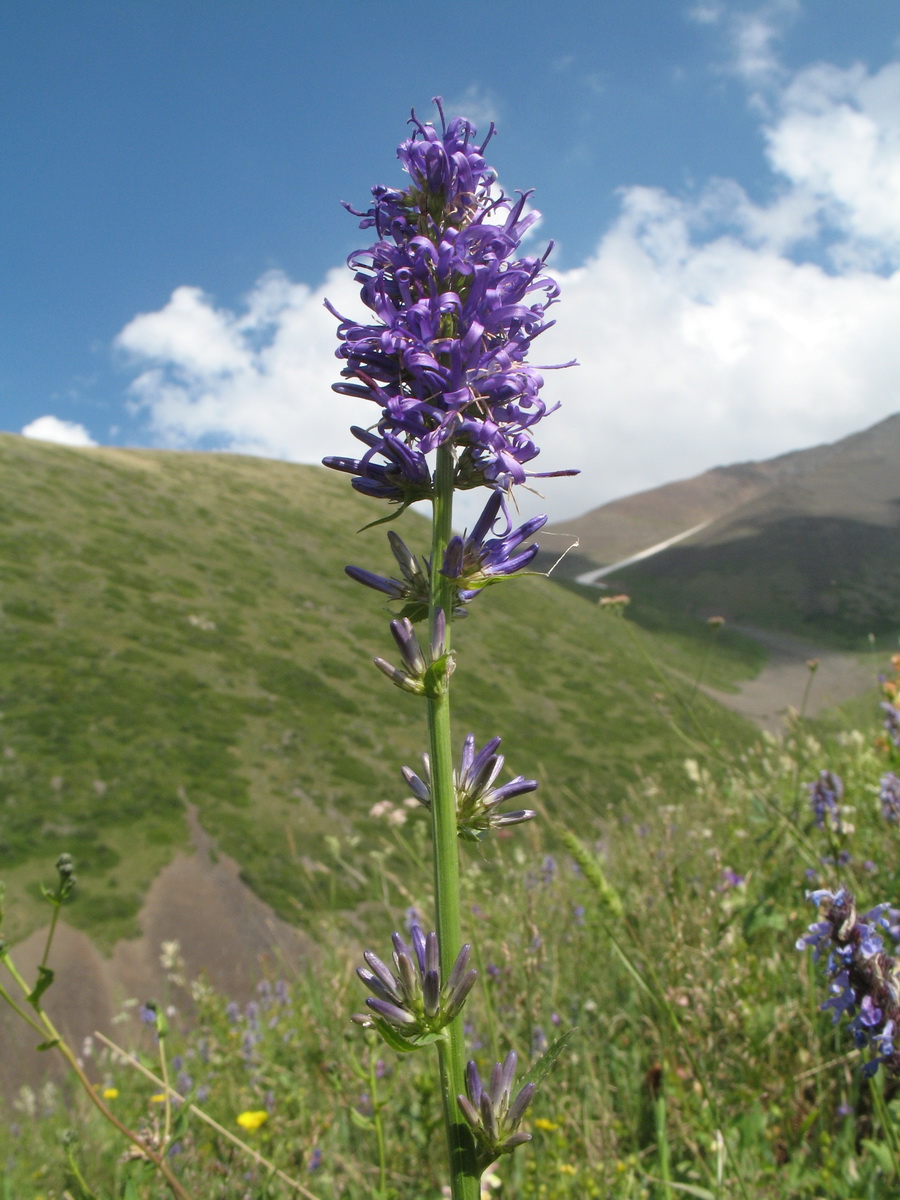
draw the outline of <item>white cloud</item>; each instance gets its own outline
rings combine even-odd
[[[117,336],[116,346],[144,368],[129,389],[135,404],[147,411],[155,438],[167,446],[186,447],[209,440],[233,451],[314,463],[329,454],[351,454],[360,446],[347,431],[350,424],[369,425],[378,414],[371,404],[334,395],[329,388],[339,376],[340,365],[334,357],[336,321],[323,306],[326,295],[338,309],[351,315],[360,307],[357,288],[346,270],[335,270],[318,290],[293,283],[277,271],[260,278],[240,315],[218,307],[197,288],[178,287],[166,306],[157,312],[137,315]]]
[[[466,117],[477,129],[479,146],[487,135],[491,122],[499,123],[503,108],[501,101],[491,89],[479,84],[471,84],[464,91],[450,98],[443,104],[444,112],[448,119],[458,114]],[[420,113],[420,119],[440,125],[435,116],[424,116]]]
[[[559,325],[545,337],[559,361],[577,351],[582,367],[551,378],[548,389],[564,407],[542,430],[542,461],[580,466],[585,473],[576,481],[553,486],[553,505],[576,511],[611,498],[726,463],[766,457],[848,434],[900,409],[900,274],[889,277],[857,270],[835,275],[814,264],[796,264],[773,248],[756,248],[728,235],[696,246],[690,240],[690,212],[654,192],[630,191],[620,223],[603,240],[594,259],[565,278]]]
[[[833,226],[840,236],[833,255],[838,262],[873,266],[900,265],[900,63],[891,63],[872,76],[860,64],[844,71],[823,63],[800,72],[783,93],[780,119],[766,131],[769,157],[774,169],[789,180],[793,190],[820,208],[824,224]]]
[[[732,180],[715,180],[690,200],[651,188],[632,188],[622,193],[621,214],[585,265],[564,275],[558,325],[536,344],[534,360],[555,363],[577,356],[581,367],[547,375],[546,397],[564,403],[540,428],[540,469],[580,466],[581,478],[542,483],[555,521],[624,494],[725,463],[765,457],[850,434],[900,409],[900,100],[900,63],[875,72],[818,65],[768,85],[764,132],[772,177],[771,200],[757,204]],[[142,368],[131,394],[146,410],[156,437],[166,445],[216,444],[235,450],[308,462],[357,449],[346,428],[375,420],[373,407],[331,393],[340,366],[333,356],[335,322],[322,306],[324,296],[352,316],[360,304],[349,272],[340,268],[316,290],[272,272],[260,280],[239,314],[218,307],[197,289],[179,287],[163,310],[138,316],[120,333],[117,344]],[[470,495],[461,518],[470,521],[476,498]],[[544,507],[525,498],[526,513]],[[756,49],[772,45],[759,35]]]
[[[791,22],[801,13],[800,0],[767,0],[755,7],[728,7],[720,0],[702,0],[686,10],[686,17],[697,24],[724,27],[728,42],[727,71],[737,75],[754,88],[767,88],[779,80],[784,74],[778,54],[778,46]],[[762,105],[762,94],[757,94],[752,98],[757,106]]]
[[[724,11],[721,0],[705,0],[690,7],[686,12],[687,18],[699,24],[706,25],[717,24],[722,18]]]
[[[97,444],[82,424],[63,420],[51,415],[46,415],[32,421],[20,431],[23,437],[77,447],[91,447]]]

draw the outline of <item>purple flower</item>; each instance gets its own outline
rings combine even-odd
[[[850,1019],[849,1026],[858,1047],[869,1047],[870,1058],[863,1070],[871,1076],[882,1062],[891,1074],[900,1074],[900,1052],[894,1049],[893,1036],[900,1013],[900,961],[885,952],[882,931],[895,935],[899,914],[887,904],[880,904],[859,918],[853,895],[842,886],[835,893],[823,888],[807,895],[820,909],[820,917],[796,943],[798,949],[812,948],[817,962],[827,950],[826,972],[829,978],[829,997],[820,1007],[832,1011],[835,1024],[846,1014]]]
[[[891,771],[882,776],[880,783],[879,795],[881,803],[883,817],[889,821],[900,821],[900,779]]]
[[[457,581],[458,593],[461,602],[473,599],[482,588],[512,574],[528,565],[539,551],[538,544],[532,544],[523,551],[515,553],[523,542],[544,525],[547,519],[544,515],[534,517],[513,531],[501,492],[494,492],[488,501],[477,523],[468,537],[453,536],[448,544],[441,573]],[[505,526],[499,536],[489,537],[501,512]]]
[[[721,872],[721,882],[719,886],[719,890],[726,890],[739,887],[744,883],[744,877],[729,867],[724,867]]]
[[[339,356],[345,364],[336,392],[370,399],[381,410],[375,432],[353,431],[370,448],[360,460],[328,458],[325,465],[353,474],[357,490],[404,504],[430,496],[431,480],[423,457],[442,444],[454,449],[456,487],[487,486],[505,491],[526,479],[526,466],[539,454],[530,430],[550,411],[540,396],[543,379],[539,371],[525,362],[532,343],[551,323],[545,313],[558,297],[558,286],[543,270],[546,256],[515,258],[519,243],[538,215],[525,213],[526,194],[515,200],[491,193],[496,176],[482,155],[494,127],[480,146],[474,128],[461,117],[446,122],[438,100],[441,130],[412,116],[413,134],[397,150],[411,183],[404,191],[380,186],[372,188],[373,206],[357,214],[362,229],[374,229],[379,240],[349,258],[365,306],[375,315],[371,325],[346,318],[328,305],[338,320]]]
[[[466,1096],[457,1096],[460,1108],[476,1140],[478,1152],[479,1166],[481,1170],[505,1153],[510,1153],[519,1145],[531,1140],[530,1133],[516,1131],[534,1095],[535,1087],[531,1082],[522,1087],[512,1100],[512,1093],[517,1057],[514,1051],[510,1051],[503,1063],[495,1063],[488,1086],[483,1085],[475,1062],[469,1061],[466,1073]]]
[[[354,476],[351,482],[355,489],[374,498],[400,502],[405,506],[419,500],[429,500],[433,495],[431,476],[424,454],[407,446],[404,442],[388,433],[378,437],[358,427],[351,427],[352,434],[370,448],[360,459],[330,456],[323,460],[324,465]],[[379,455],[385,462],[374,461]]]
[[[835,832],[841,832],[840,805],[844,790],[842,781],[837,775],[829,770],[821,770],[816,781],[807,784],[810,794],[810,801],[817,826],[821,829],[825,828],[827,816],[830,828]]]
[[[399,566],[401,578],[385,577],[356,566],[345,567],[346,574],[357,582],[383,593],[391,600],[404,603],[399,616],[416,623],[428,617],[430,592],[429,587],[430,560],[426,559],[420,561],[409,549],[403,540],[391,530],[387,535],[392,553]],[[454,603],[453,616],[459,618],[467,616],[467,611],[461,603]]]
[[[475,981],[476,970],[468,968],[470,945],[463,946],[446,981],[441,984],[437,935],[432,932],[426,936],[417,924],[411,930],[411,948],[399,933],[392,934],[394,971],[370,950],[363,953],[367,968],[357,968],[357,975],[374,995],[365,999],[370,1013],[353,1015],[353,1021],[364,1026],[377,1026],[384,1035],[387,1025],[395,1039],[398,1034],[412,1046],[422,1036],[437,1033],[459,1013]]]
[[[883,726],[896,747],[900,747],[900,710],[893,703],[886,702],[881,702],[880,706],[884,714]]]
[[[521,775],[498,787],[494,785],[505,761],[504,756],[495,753],[501,742],[500,737],[494,737],[476,754],[474,734],[469,733],[465,739],[459,769],[454,771],[454,784],[456,800],[457,828],[460,836],[469,841],[480,841],[489,830],[502,828],[532,819],[536,814],[532,809],[503,813],[497,811],[500,805],[515,796],[535,790],[538,786],[536,781],[526,779]],[[423,753],[424,779],[405,766],[401,768],[404,779],[414,796],[427,808],[431,808],[431,768],[429,755]]]

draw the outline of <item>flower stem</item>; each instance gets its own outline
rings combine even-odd
[[[432,791],[432,821],[436,922],[440,949],[442,978],[448,978],[462,944],[456,802],[453,775],[449,690],[446,686],[439,694],[428,698],[428,720]],[[465,1051],[462,1015],[445,1028],[449,1039],[438,1046],[444,1119],[447,1136],[453,1200],[478,1200],[479,1179],[472,1136],[459,1110],[456,1096],[465,1092]],[[430,588],[430,630],[434,634],[438,609],[443,611],[447,624],[445,650],[449,650],[453,584],[439,572],[451,534],[454,461],[451,450],[443,446],[438,449],[434,485]]]
[[[368,1072],[369,1092],[373,1109],[373,1122],[376,1134],[379,1165],[379,1187],[378,1192],[379,1200],[386,1200],[387,1194],[387,1165],[383,1118],[382,1113],[383,1104],[378,1095],[378,1080],[376,1070],[377,1059],[375,1049],[370,1044],[368,1060]]]

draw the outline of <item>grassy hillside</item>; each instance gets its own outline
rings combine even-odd
[[[0,764],[0,871],[11,896],[31,896],[11,910],[7,933],[18,937],[39,919],[37,874],[63,849],[78,859],[82,893],[70,916],[106,944],[129,932],[148,882],[186,837],[185,804],[196,804],[204,825],[241,864],[246,881],[286,919],[311,922],[321,907],[356,903],[353,867],[324,875],[317,864],[335,864],[335,836],[369,838],[376,828],[368,810],[380,799],[402,800],[401,763],[416,764],[424,743],[424,713],[417,699],[398,693],[370,664],[392,650],[385,607],[342,573],[348,561],[382,570],[389,562],[383,530],[354,533],[384,510],[355,496],[345,480],[321,469],[231,456],[66,448],[0,436]],[[490,591],[459,628],[454,717],[459,741],[470,728],[480,740],[502,733],[512,773],[534,774],[543,781],[539,805],[552,812],[574,795],[589,803],[615,801],[640,772],[658,767],[676,744],[665,704],[649,699],[659,686],[625,622],[601,615],[591,598],[532,577]],[[647,637],[654,655],[682,672],[692,661],[691,641]],[[747,736],[741,720],[701,700],[707,727],[723,738]],[[722,683],[748,666],[719,648],[711,671]],[[400,525],[415,550],[426,549],[427,525],[409,514]]]

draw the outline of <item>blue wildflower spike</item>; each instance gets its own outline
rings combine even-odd
[[[397,150],[411,183],[404,191],[380,186],[372,188],[373,206],[358,215],[361,229],[373,229],[379,240],[349,257],[363,303],[375,317],[371,325],[343,316],[328,304],[338,323],[339,357],[345,364],[336,392],[373,401],[381,412],[373,431],[353,430],[369,449],[360,459],[330,457],[324,465],[353,475],[353,486],[365,494],[405,504],[432,496],[432,485],[424,455],[449,443],[456,452],[456,487],[485,486],[505,492],[532,473],[525,468],[539,454],[530,431],[555,408],[542,401],[542,371],[525,362],[533,341],[553,323],[546,311],[558,300],[558,285],[544,270],[547,255],[516,257],[520,242],[539,214],[526,211],[527,193],[515,199],[495,194],[496,173],[484,162],[483,151],[494,129],[479,146],[474,127],[464,119],[445,120],[438,100],[441,130],[412,116],[413,134]]]
[[[826,969],[829,979],[829,996],[820,1007],[830,1010],[836,1025],[845,1014],[849,1019],[849,1028],[858,1047],[870,1049],[870,1058],[862,1069],[867,1076],[873,1075],[882,1063],[891,1075],[900,1075],[900,1048],[893,1043],[900,1029],[900,960],[884,950],[884,934],[900,942],[900,912],[882,903],[859,917],[854,895],[842,886],[836,892],[821,888],[806,895],[820,910],[819,918],[796,943],[797,950],[813,949],[816,962],[827,953]]]

